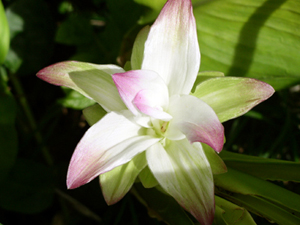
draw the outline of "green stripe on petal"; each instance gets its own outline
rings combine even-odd
[[[134,157],[130,162],[115,168],[110,171],[100,175],[100,183],[103,194],[105,200],[108,205],[114,204],[124,197],[125,195],[130,189],[135,181],[136,178],[140,172],[147,164],[145,154],[144,152]]]
[[[187,139],[185,139],[178,141],[170,141],[165,148],[159,143],[156,144],[147,149],[146,154],[149,168],[153,173],[155,177],[164,190],[169,194],[184,208],[188,211],[203,225],[209,225],[212,223],[214,215],[214,188],[212,172],[208,161],[200,145],[191,145]]]
[[[88,63],[79,62],[73,61],[68,61],[55,64],[47,67],[41,70],[36,75],[41,79],[52,84],[59,86],[65,86],[73,89],[86,96],[87,97],[92,99],[99,103],[106,111],[118,111],[126,109],[126,107],[120,97],[111,76],[111,74],[125,72],[122,68],[115,65],[99,65]]]
[[[255,106],[261,102],[267,99],[274,93],[274,89],[269,84],[259,81],[255,79],[246,78],[226,77],[219,77],[204,81],[197,86],[195,91],[192,95],[196,96],[211,106],[216,113],[220,121],[224,122],[242,115],[247,112]]]

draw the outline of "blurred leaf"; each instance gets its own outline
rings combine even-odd
[[[223,159],[227,166],[263,179],[272,180],[289,181],[300,182],[300,163],[297,163],[283,160],[269,159],[258,157],[234,153],[226,151],[222,151],[220,154],[221,158]]]
[[[282,211],[287,212],[285,216],[289,216],[292,218],[294,214],[300,216],[300,207],[299,204],[300,200],[300,196],[294,193],[276,185],[269,182],[261,179],[233,169],[228,166],[228,172],[223,174],[217,175],[214,176],[215,185],[217,186],[216,191],[220,191],[223,193],[234,193],[244,195],[254,196],[263,200],[267,202],[271,205],[274,205],[282,210]],[[259,214],[265,215],[263,210]],[[289,220],[289,218],[284,216],[285,220]],[[253,207],[257,207],[254,204]],[[298,218],[300,222],[300,217]]]
[[[9,28],[6,17],[3,5],[2,6],[2,1],[0,0],[0,65],[2,64],[5,58],[9,48]]]
[[[7,81],[8,79],[5,72],[4,68],[0,66],[0,125],[0,156],[1,154],[0,161],[0,181],[2,181],[7,175],[11,169],[15,162],[18,150],[18,142],[17,133],[15,128],[16,108],[16,104],[14,98],[11,94],[8,86],[7,85]]]
[[[19,159],[16,163],[14,167],[9,175],[5,181],[0,184],[0,191],[1,195],[0,202],[0,206],[5,209],[25,213],[36,213],[42,211],[51,205],[53,198],[54,190],[52,185],[53,181],[51,172],[50,168],[32,161],[23,159]]]
[[[250,214],[246,209],[232,203],[224,199],[217,196],[215,196],[215,200],[216,208],[214,222],[213,224],[218,225],[256,225],[256,224]]]
[[[71,14],[69,18],[64,21],[58,28],[55,39],[58,43],[70,45],[81,45],[88,44],[93,41],[93,30],[89,18],[81,14]]]
[[[215,70],[224,72],[228,76],[243,76],[255,78],[269,83],[277,90],[290,86],[300,81],[299,67],[300,63],[299,53],[300,49],[300,32],[299,28],[300,14],[300,2],[297,0],[259,0],[255,1],[249,0],[226,0],[222,1],[210,1],[195,8],[194,12],[197,23],[199,42],[202,54],[201,65],[201,70]]]
[[[54,24],[50,12],[46,3],[42,0],[16,0],[7,8],[6,12],[11,34],[11,47],[4,63],[9,68],[12,73],[26,74],[34,73],[47,64],[51,56],[53,48]]]
[[[143,201],[148,209],[148,213],[152,215],[152,217],[156,217],[158,220],[162,220],[168,224],[177,225],[195,225],[190,219],[181,206],[171,197],[157,190],[156,188],[146,189],[139,183],[135,184],[135,189],[140,200]]]
[[[92,100],[84,96],[78,92],[66,87],[62,87],[62,88],[66,94],[66,97],[62,98],[58,100],[58,103],[63,105],[65,107],[74,109],[79,110],[81,110],[95,104],[95,101]]]

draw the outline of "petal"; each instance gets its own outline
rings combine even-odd
[[[127,163],[117,167],[112,170],[100,175],[100,183],[103,194],[105,200],[108,205],[114,204],[124,197],[125,195],[130,189],[135,181],[136,178],[140,172],[147,164],[144,152],[134,157],[131,161]]]
[[[237,117],[242,115],[247,112],[255,106],[263,101],[267,99],[274,93],[274,89],[269,84],[259,81],[255,79],[248,78],[226,77],[217,77],[219,78],[210,79],[203,82],[198,85],[193,95],[199,98],[204,101],[212,107],[218,116],[220,121],[223,122]]]
[[[170,122],[166,135],[168,135],[168,132],[173,132],[179,130],[185,135],[190,142],[201,142],[206,144],[212,147],[215,151],[219,152],[222,150],[224,141],[224,129],[217,116],[211,107],[207,104],[201,100],[193,96],[187,95],[181,96],[173,96],[171,99],[169,108],[168,112],[174,117]]]
[[[119,92],[121,97],[128,108],[134,115],[139,115],[139,112],[136,107],[140,108],[146,115],[151,114],[152,111],[148,108],[153,108],[154,111],[161,111],[168,106],[169,100],[167,87],[164,82],[156,72],[147,70],[134,70],[123,73],[119,73],[113,74],[113,79]],[[134,100],[138,104],[136,105],[134,104]]]
[[[139,32],[134,43],[132,51],[131,60],[131,64],[132,70],[137,70],[141,69],[142,64],[144,55],[144,46],[148,36],[150,30],[150,26],[146,26]]]
[[[129,111],[125,111],[121,114],[114,112],[109,113],[89,129],[85,134],[77,146],[71,160],[68,171],[67,180],[67,184],[68,188],[75,188],[84,184],[90,181],[97,176],[125,163],[131,160],[136,155],[140,153],[156,142],[160,140],[160,139],[145,135],[144,135],[144,129],[132,121],[129,115],[133,115]]]
[[[148,166],[164,190],[169,194],[184,208],[188,211],[203,225],[209,225],[212,223],[214,215],[214,187],[213,178],[210,166],[200,145],[195,146],[189,143],[186,139],[178,141],[172,141],[164,148],[159,142],[149,148],[146,152]]]
[[[151,28],[145,45],[144,58],[142,65],[142,69],[146,69],[156,71],[161,76],[168,86],[169,90],[171,96],[175,94],[189,94],[191,90],[199,69],[200,63],[200,54],[197,36],[195,20],[192,9],[191,0],[173,0],[166,3],[157,19]]]
[[[220,156],[209,146],[203,143],[202,143],[197,142],[193,144],[198,144],[202,145],[202,147],[205,153],[206,157],[208,160],[210,164],[212,172],[214,175],[217,174],[221,174],[227,172],[227,168],[224,162]]]
[[[97,122],[104,116],[105,116],[107,112],[98,104],[95,104],[91,106],[86,108],[82,111],[85,118],[89,125],[91,126],[95,124]]]
[[[106,111],[118,111],[126,109],[126,107],[120,97],[112,79],[111,74],[123,72],[125,71],[122,68],[115,65],[99,65],[88,63],[79,62],[73,61],[68,61],[55,64],[47,67],[41,70],[36,75],[41,79],[52,84],[60,86],[65,86],[73,89],[86,96],[87,97],[92,99],[99,103]]]

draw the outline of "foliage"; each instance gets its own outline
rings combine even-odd
[[[70,59],[100,64],[117,64],[124,66],[130,57],[134,39],[141,28],[146,24],[151,24],[158,14],[165,0],[93,0],[85,1],[73,0],[69,1],[59,0],[52,1],[40,0],[1,0],[0,5],[0,192],[0,222],[4,224],[124,224],[165,224],[194,224],[193,220],[169,197],[155,188],[143,189],[139,182],[122,201],[110,207],[106,206],[97,180],[78,189],[66,191],[65,178],[68,164],[75,146],[88,127],[80,110],[92,105],[92,101],[77,93],[65,88],[54,87],[37,79],[35,74],[45,66]],[[278,91],[273,97],[242,117],[224,123],[226,134],[225,150],[220,155],[229,169],[229,173],[215,175],[216,189],[216,224],[254,224],[248,210],[257,224],[268,224],[270,220],[282,224],[298,224],[300,219],[299,196],[300,167],[299,163],[300,135],[300,105],[299,70],[300,32],[299,28],[300,14],[300,3],[296,0],[193,0],[194,12],[197,22],[198,35],[202,58],[200,71],[207,76],[206,80],[198,80],[204,87],[211,77],[230,76],[241,76],[255,78],[270,84]],[[233,212],[246,212],[241,214],[235,213],[236,220],[231,222]],[[229,182],[238,182],[239,186],[233,187]],[[202,71],[223,71],[218,74]],[[99,108],[99,115],[103,116],[103,109]],[[84,113],[87,117],[90,112],[87,108]],[[150,177],[148,183],[153,182]]]

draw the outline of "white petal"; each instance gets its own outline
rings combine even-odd
[[[209,225],[212,223],[214,215],[214,187],[213,178],[210,166],[200,145],[192,145],[185,139],[178,141],[170,141],[165,148],[165,150],[159,142],[147,149],[146,154],[149,167],[155,177],[164,190],[169,194],[183,207],[188,211],[203,225]]]
[[[85,134],[77,146],[71,160],[68,171],[67,180],[67,184],[68,188],[75,188],[84,184],[90,181],[97,176],[110,170],[131,160],[136,155],[140,153],[153,144],[160,140],[144,134],[144,130],[140,126],[133,122],[128,114],[133,115],[128,111],[126,111],[121,114],[114,112],[109,113],[89,129]]]
[[[196,79],[200,64],[200,54],[197,36],[195,19],[193,15],[191,0],[173,0],[166,3],[160,14],[151,28],[146,42],[145,44],[144,57],[142,68],[155,71],[162,77],[168,86],[170,95],[171,96],[175,94],[189,94]]]
[[[215,151],[219,152],[222,150],[224,141],[224,129],[218,118],[216,114],[210,106],[201,100],[196,97],[188,95],[177,96],[178,95],[171,98],[168,112],[173,116],[166,133],[166,136],[169,136],[168,132],[172,132],[181,131],[187,138],[191,142],[201,142],[206,144],[212,147]]]
[[[162,111],[168,107],[169,99],[168,91],[167,87],[164,82],[161,78],[156,72],[147,70],[135,70],[122,73],[113,74],[113,79],[119,92],[121,97],[128,108],[135,116],[140,114],[138,110],[139,108],[144,114],[152,116],[153,112]]]
[[[126,107],[120,97],[112,79],[111,74],[123,72],[125,71],[122,68],[115,65],[99,65],[88,63],[79,62],[73,61],[68,61],[55,64],[47,67],[38,72],[37,76],[41,79],[52,84],[60,86],[65,86],[71,88],[92,99],[99,103],[106,111],[118,111],[126,109]]]

